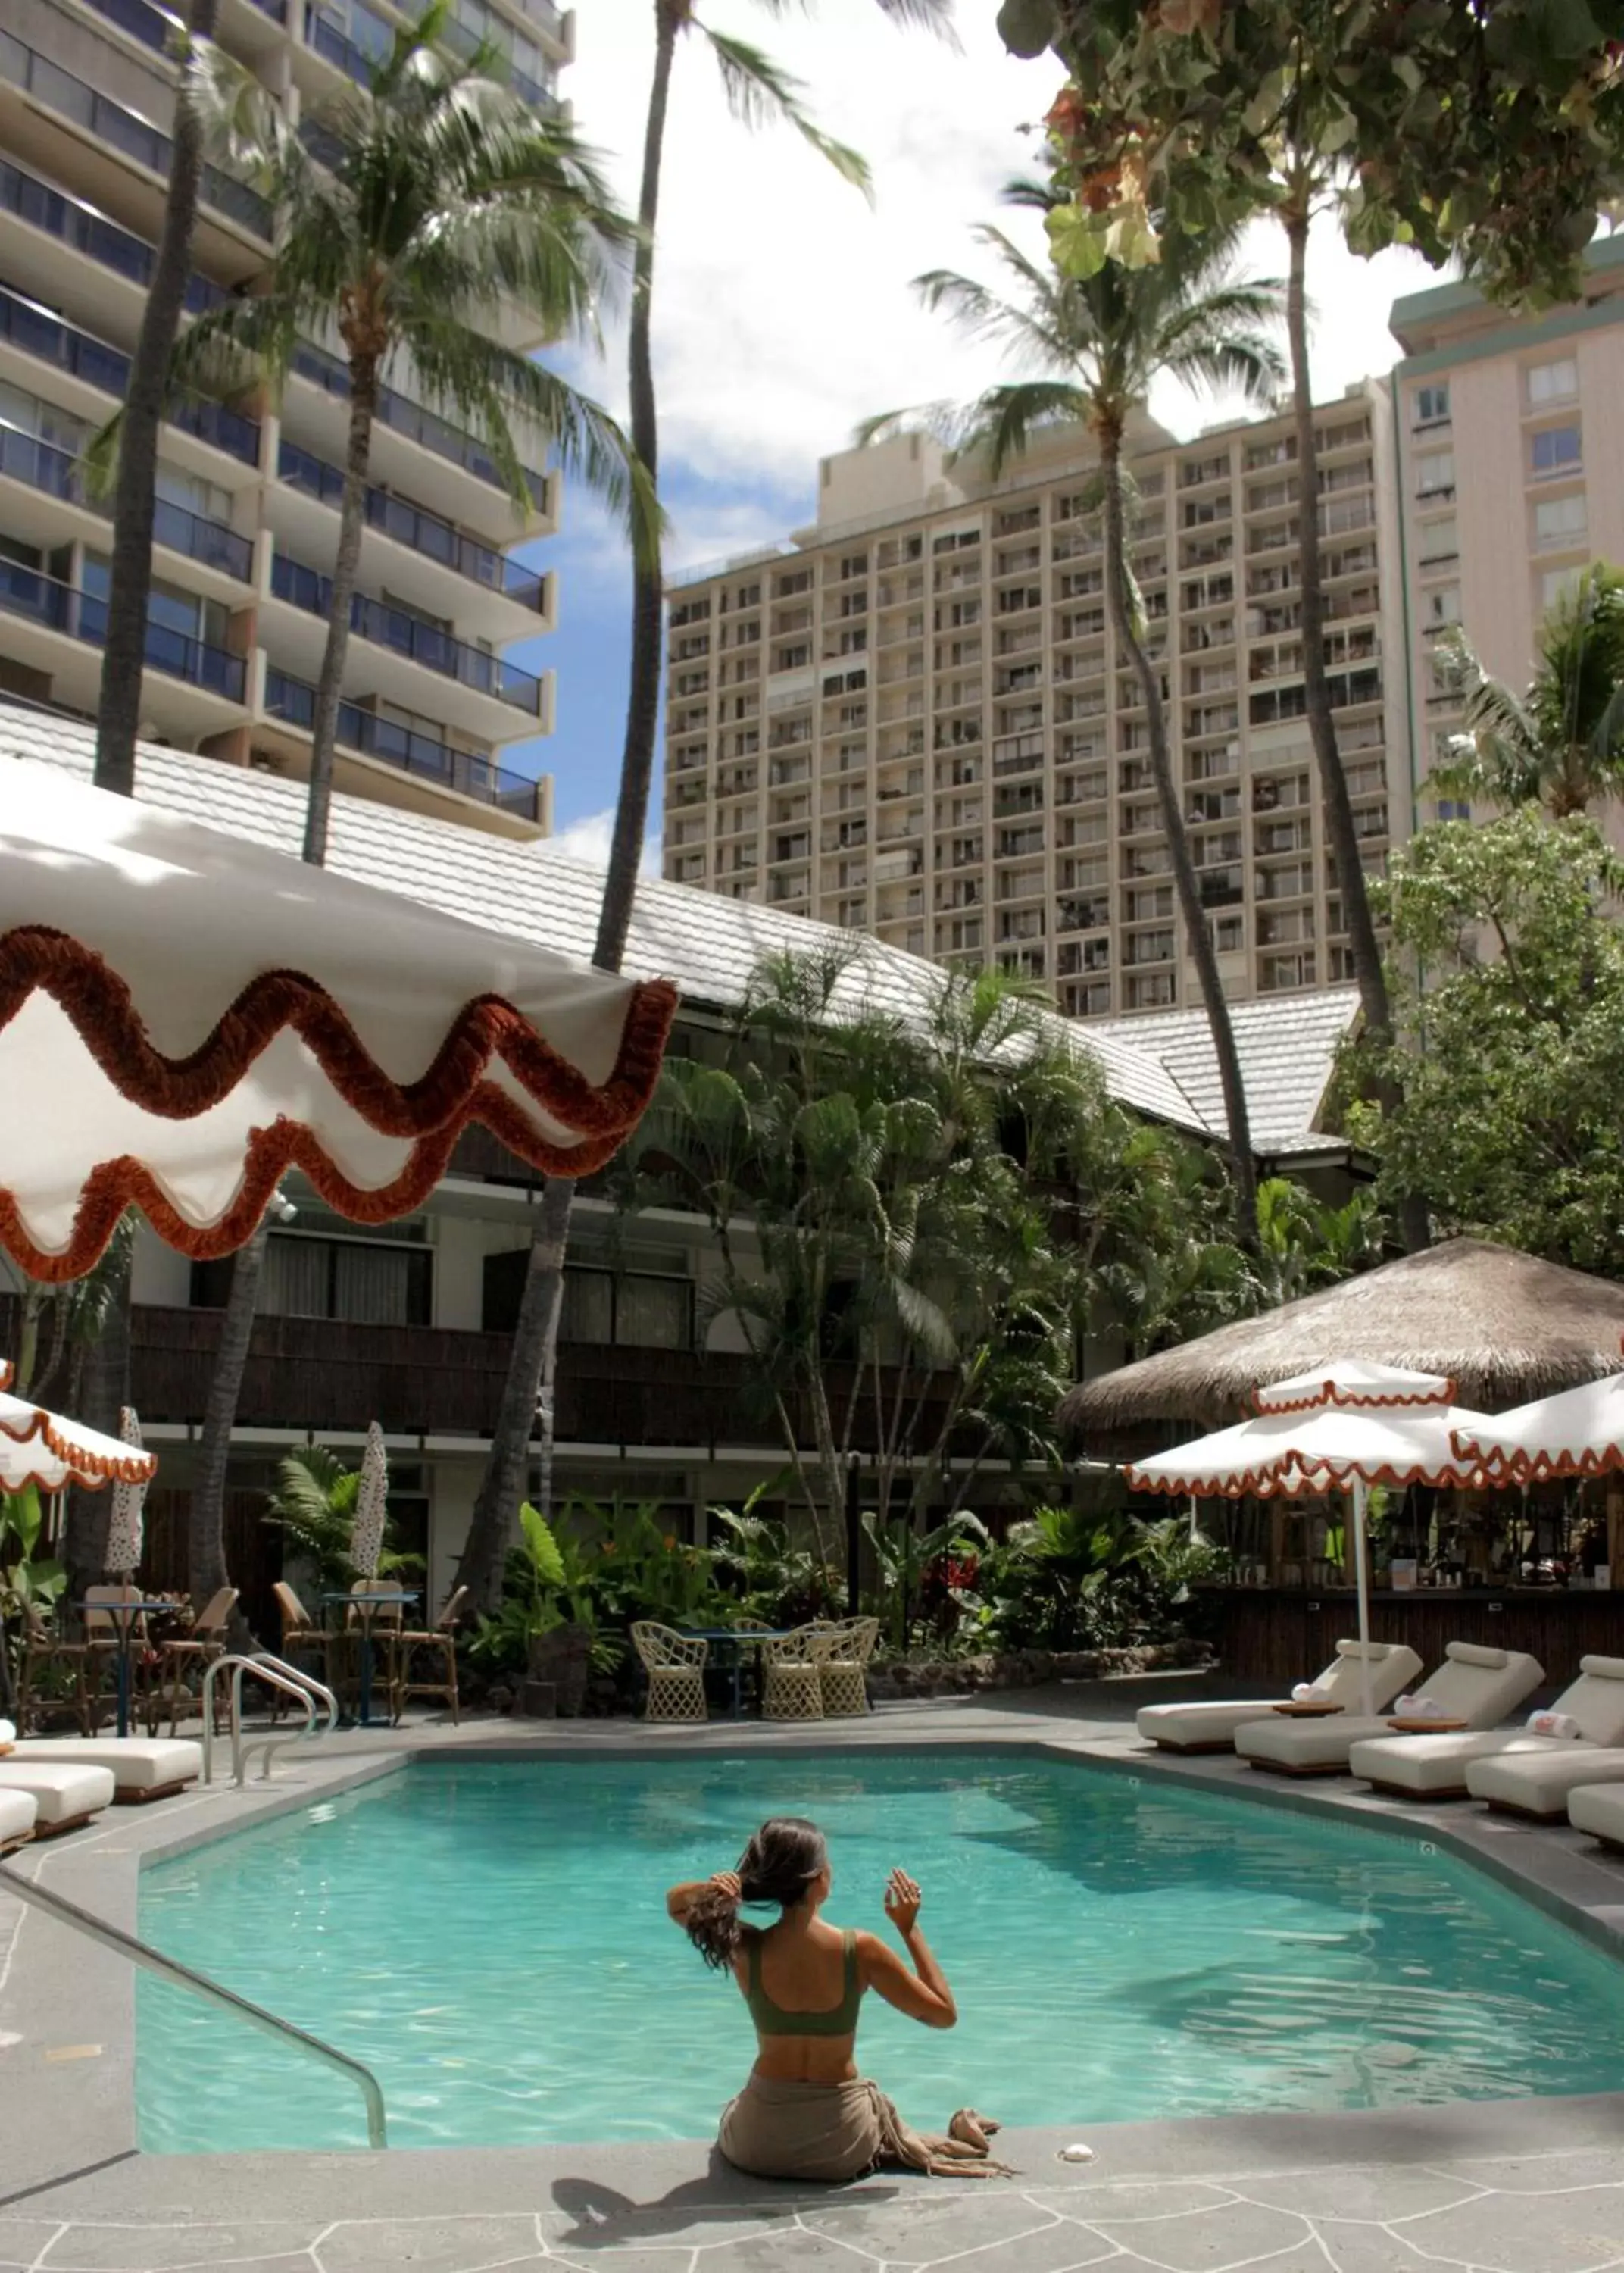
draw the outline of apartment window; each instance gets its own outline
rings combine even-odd
[[[1414,422],[1418,428],[1444,423],[1450,419],[1450,397],[1448,381],[1418,386],[1413,401]]]
[[[1470,821],[1471,817],[1471,807],[1469,801],[1458,799],[1443,799],[1437,801],[1436,812],[1439,821]]]
[[[262,1314],[377,1325],[429,1325],[432,1320],[432,1256],[418,1228],[415,1242],[341,1238],[273,1231],[268,1239],[258,1301]],[[223,1307],[229,1291],[229,1261],[194,1265],[191,1299],[197,1307]]]
[[[1527,399],[1530,407],[1537,409],[1554,402],[1573,400],[1578,394],[1578,376],[1575,358],[1568,356],[1530,366],[1526,373]]]
[[[1458,555],[1458,536],[1456,519],[1452,516],[1424,523],[1420,529],[1418,559],[1423,567],[1456,559]]]
[[[1538,550],[1564,550],[1575,548],[1584,542],[1588,528],[1586,500],[1583,492],[1538,501],[1535,508],[1535,540]]]
[[[1176,979],[1171,971],[1130,975],[1126,982],[1126,1004],[1129,1011],[1172,1007],[1176,1001]]]
[[[1573,566],[1545,572],[1541,579],[1541,610],[1547,611],[1571,597],[1578,587],[1583,572]]]
[[[1425,624],[1429,631],[1459,625],[1461,621],[1461,592],[1459,585],[1448,585],[1433,589],[1425,596]]]
[[[1219,954],[1232,953],[1244,949],[1246,943],[1245,920],[1243,916],[1232,915],[1219,918],[1211,927],[1215,949]]]
[[[1455,490],[1455,466],[1453,452],[1449,450],[1436,450],[1419,454],[1416,461],[1416,496],[1422,499],[1435,497],[1452,497]]]
[[[1538,431],[1530,437],[1530,470],[1535,478],[1547,478],[1576,470],[1582,461],[1581,430],[1576,421]]]

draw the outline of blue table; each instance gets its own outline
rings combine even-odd
[[[378,1611],[386,1609],[401,1609],[420,1600],[419,1592],[390,1586],[384,1586],[358,1592],[323,1594],[323,1605],[338,1606],[356,1612],[362,1639],[357,1720],[361,1726],[370,1726],[372,1663],[372,1626]]]
[[[131,1690],[130,1664],[133,1627],[137,1618],[147,1614],[172,1615],[177,1607],[174,1601],[114,1597],[81,1600],[76,1606],[86,1620],[86,1635],[90,1635],[90,1617],[104,1615],[113,1622],[117,1632],[116,1734],[121,1739],[129,1734]]]
[[[742,1666],[745,1648],[786,1638],[794,1629],[777,1630],[725,1628],[694,1629],[686,1627],[679,1629],[687,1638],[701,1639],[715,1647],[731,1647],[730,1665],[719,1666],[719,1669],[730,1671],[731,1692],[731,1720],[743,1719],[742,1684]]]

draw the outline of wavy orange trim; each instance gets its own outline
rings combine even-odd
[[[1297,1482],[1289,1487],[1276,1466],[1224,1477],[1143,1478],[1130,1465],[1122,1471],[1132,1489],[1168,1496],[1237,1499],[1250,1496],[1265,1498],[1283,1496],[1321,1497],[1347,1488],[1356,1478],[1367,1484],[1402,1489],[1412,1483],[1469,1487],[1494,1482],[1479,1459],[1467,1468],[1441,1467],[1421,1461],[1403,1468],[1390,1466],[1343,1468],[1321,1488],[1307,1481],[1323,1470],[1299,1471]]]
[[[1454,1432],[1451,1444],[1458,1458],[1474,1458],[1487,1474],[1490,1482],[1541,1482],[1578,1477],[1599,1478],[1624,1468],[1624,1446],[1613,1445],[1598,1450],[1590,1447],[1547,1452],[1502,1454],[1492,1448],[1470,1454],[1463,1450],[1461,1432]]]
[[[97,1492],[110,1488],[112,1479],[93,1476],[51,1479],[44,1472],[33,1472],[19,1481],[0,1480],[0,1495],[15,1496],[32,1489],[49,1496],[75,1485],[87,1491]]]
[[[583,1136],[625,1134],[647,1105],[658,1074],[677,994],[669,980],[642,981],[632,988],[615,1066],[607,1082],[596,1085],[548,1043],[513,1005],[497,994],[475,997],[459,1012],[428,1070],[411,1084],[398,1084],[372,1059],[341,1007],[319,983],[291,969],[261,973],[243,990],[199,1046],[184,1058],[172,1059],[153,1047],[127,984],[97,952],[68,935],[40,926],[24,926],[0,935],[0,1027],[13,1018],[34,991],[55,999],[114,1088],[144,1110],[170,1120],[197,1117],[229,1095],[250,1066],[285,1027],[297,1032],[337,1092],[380,1134],[413,1138],[439,1129],[459,1109],[497,1056],[548,1115]]]
[[[0,1416],[0,1433],[19,1445],[39,1437],[56,1459],[73,1469],[75,1482],[91,1476],[135,1484],[149,1482],[157,1471],[157,1455],[131,1449],[116,1459],[94,1453],[72,1438],[58,1433],[55,1416],[44,1408],[34,1407],[27,1426],[15,1427]]]
[[[14,1367],[11,1362],[0,1358],[0,1391],[10,1390],[14,1377]]]
[[[1373,1394],[1367,1392],[1343,1392],[1333,1379],[1325,1381],[1315,1392],[1290,1401],[1262,1403],[1263,1390],[1255,1391],[1248,1401],[1251,1410],[1259,1414],[1290,1414],[1335,1406],[1345,1409],[1394,1409],[1406,1407],[1434,1408],[1456,1403],[1456,1383],[1449,1378],[1442,1393],[1409,1394]]]

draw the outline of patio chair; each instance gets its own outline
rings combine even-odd
[[[827,1631],[810,1623],[781,1638],[763,1642],[761,1651],[763,1675],[762,1718],[791,1722],[817,1721],[824,1716],[821,1674],[830,1645]]]
[[[198,1614],[189,1634],[159,1643],[159,1662],[149,1694],[147,1735],[155,1738],[167,1708],[171,1739],[176,1737],[183,1705],[190,1706],[193,1699],[187,1676],[194,1676],[198,1683],[197,1703],[201,1711],[203,1681],[208,1667],[227,1653],[229,1624],[240,1592],[229,1585],[216,1591]],[[216,1691],[217,1727],[223,1701]]]
[[[705,1722],[708,1718],[703,1677],[709,1653],[708,1643],[653,1621],[638,1621],[631,1628],[632,1643],[649,1683],[642,1717],[647,1721],[691,1723]]]
[[[411,1630],[402,1627],[393,1638],[400,1654],[400,1692],[402,1707],[415,1699],[442,1701],[449,1706],[453,1725],[460,1725],[455,1633],[469,1592],[466,1586],[456,1587],[431,1629]],[[421,1657],[428,1658],[442,1677],[437,1679],[414,1678],[415,1662]]]
[[[335,1656],[342,1639],[325,1631],[311,1617],[293,1587],[280,1579],[272,1587],[281,1622],[279,1653],[285,1662],[314,1675],[330,1687],[334,1686]],[[283,1689],[270,1689],[272,1725],[279,1722],[283,1713],[291,1709],[291,1701]]]
[[[1194,1701],[1158,1704],[1140,1708],[1135,1723],[1140,1737],[1162,1748],[1183,1754],[1231,1751],[1238,1730],[1246,1724],[1269,1718],[1277,1702],[1291,1702],[1289,1693],[1284,1699],[1266,1698],[1242,1701]],[[1312,1684],[1327,1700],[1357,1711],[1363,1702],[1362,1658],[1370,1661],[1372,1707],[1384,1710],[1424,1669],[1422,1660],[1410,1646],[1342,1639],[1336,1644],[1336,1656]]]
[[[86,1587],[85,1599],[85,1633],[90,1654],[86,1661],[86,1689],[89,1714],[88,1734],[97,1734],[110,1679],[116,1681],[116,1669],[128,1622],[130,1651],[129,1713],[131,1722],[145,1720],[149,1707],[150,1684],[146,1655],[151,1633],[146,1613],[134,1614],[129,1620],[112,1615],[117,1604],[146,1599],[142,1588],[131,1582],[105,1582]]]
[[[1471,1730],[1493,1729],[1538,1688],[1545,1676],[1538,1662],[1527,1654],[1452,1640],[1447,1647],[1443,1662],[1422,1683],[1419,1695],[1432,1701],[1440,1719],[1462,1722]],[[1298,1720],[1275,1714],[1249,1722],[1235,1734],[1235,1752],[1255,1768],[1303,1778],[1346,1771],[1354,1744],[1388,1737],[1394,1733],[1388,1715],[1365,1716],[1346,1711],[1326,1720]]]
[[[1589,1654],[1580,1659],[1581,1674],[1554,1701],[1552,1713],[1572,1719],[1578,1733],[1573,1737],[1547,1736],[1526,1729],[1396,1736],[1356,1742],[1349,1757],[1351,1774],[1385,1793],[1432,1802],[1472,1796],[1540,1816],[1565,1813],[1569,1791],[1584,1782],[1624,1774],[1624,1659]],[[1501,1762],[1530,1772],[1525,1789],[1515,1782],[1504,1792],[1492,1782],[1485,1788],[1482,1772]]]
[[[357,1658],[370,1630],[373,1658],[370,1683],[374,1707],[381,1687],[391,1725],[398,1722],[402,1709],[400,1638],[404,1630],[405,1604],[399,1595],[375,1603],[369,1621],[362,1606],[382,1592],[387,1595],[393,1581],[361,1578],[350,1586],[351,1605],[345,1613],[346,1632],[355,1640]]]
[[[93,1734],[91,1675],[101,1671],[100,1658],[92,1665],[92,1646],[86,1641],[71,1641],[30,1608],[27,1613],[19,1680],[18,1722],[22,1734],[41,1728],[49,1717],[71,1717],[83,1736]]]
[[[879,1639],[879,1620],[872,1617],[854,1617],[825,1627],[826,1654],[819,1669],[822,1714],[825,1718],[859,1717],[867,1714],[866,1669]]]
[[[36,1803],[28,1793],[0,1791],[0,1856],[8,1855],[33,1839],[37,1813]]]

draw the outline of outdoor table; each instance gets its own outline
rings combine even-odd
[[[340,1606],[355,1612],[361,1632],[360,1668],[357,1721],[361,1726],[370,1726],[370,1699],[372,1664],[372,1628],[377,1614],[383,1609],[400,1608],[420,1601],[419,1592],[392,1587],[384,1587],[360,1592],[328,1593],[320,1597],[325,1606]]]
[[[89,1632],[88,1614],[104,1614],[115,1622],[117,1632],[116,1734],[121,1739],[129,1734],[131,1689],[131,1654],[134,1621],[142,1615],[173,1614],[176,1606],[173,1600],[99,1599],[80,1601],[75,1605],[86,1618],[86,1632]]]
[[[684,1628],[680,1630],[692,1639],[701,1639],[714,1646],[731,1646],[730,1664],[719,1665],[719,1669],[730,1672],[731,1699],[730,1718],[736,1722],[743,1717],[742,1686],[742,1665],[745,1647],[756,1647],[767,1641],[785,1639],[793,1629],[775,1630],[715,1627],[706,1629]]]

